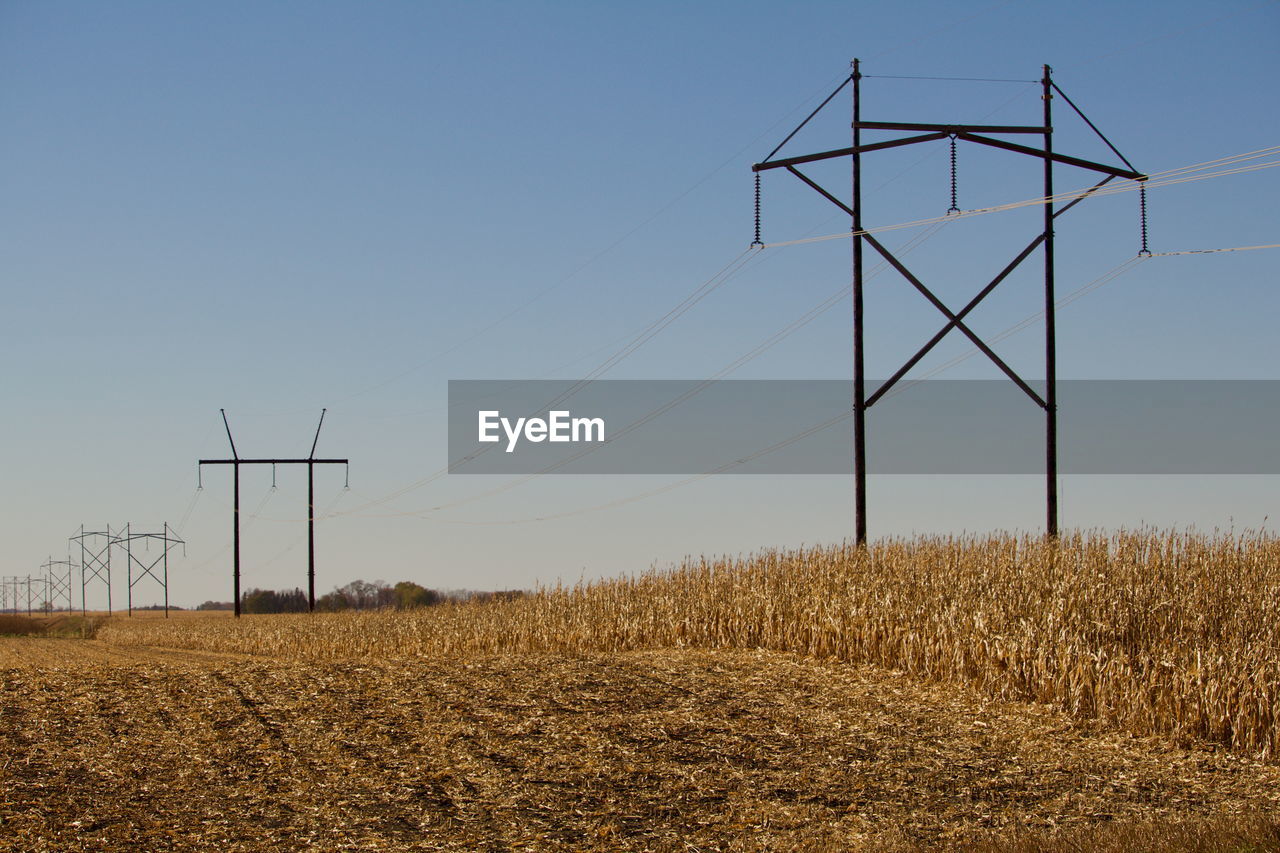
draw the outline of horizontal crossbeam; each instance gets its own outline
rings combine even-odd
[[[1028,126],[975,125],[959,125],[919,123],[858,121],[853,126],[860,129],[877,130],[938,131],[947,135],[970,132],[1026,134],[1045,134],[1046,127]]]
[[[234,458],[232,459],[206,460],[199,460],[198,465],[211,464],[229,464],[233,465],[250,464],[350,464],[348,459],[293,458],[287,459],[260,459]]]
[[[947,133],[937,132],[904,138],[873,143],[812,154],[767,161],[752,165],[752,171],[759,172],[779,168],[785,168],[806,163],[914,144],[947,138]]]
[[[157,533],[140,533],[136,534],[129,534],[115,537],[116,544],[124,543],[144,539],[155,539],[163,542],[167,542],[177,544],[185,544],[185,541],[180,538]]]
[[[1091,170],[1118,177],[1134,180],[1145,180],[1147,176],[1132,170],[1124,169],[1056,153],[1049,153],[1048,157],[1055,162]],[[959,132],[956,137],[968,141],[1043,159],[1047,156],[1044,150],[966,132]]]
[[[942,139],[952,135],[963,140],[1044,159],[1045,150],[971,133],[976,126],[955,126],[955,131],[942,130],[921,135],[775,160],[754,164],[751,170],[758,172],[815,162],[890,148]],[[1136,180],[1145,180],[1147,176],[1138,172],[1057,153],[1050,153],[1048,158],[1055,162],[1099,172],[1110,176]],[[931,126],[917,126],[946,128],[951,126]],[[860,123],[864,128],[867,123]]]

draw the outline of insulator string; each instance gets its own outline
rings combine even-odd
[[[1139,256],[1150,257],[1151,253],[1148,247],[1148,218],[1147,209],[1146,186],[1144,181],[1139,188],[1140,212],[1140,230],[1141,244],[1139,252]]]
[[[754,238],[751,244],[752,247],[763,246],[761,238],[761,177],[759,171],[754,174]]]
[[[949,136],[950,142],[950,206],[947,211],[947,214],[957,214],[961,212],[958,206],[957,191],[957,154],[956,135],[953,134]]]

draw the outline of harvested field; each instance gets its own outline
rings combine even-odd
[[[1134,737],[1039,706],[989,699],[974,690],[924,685],[900,673],[767,651],[686,649],[573,656],[538,654],[423,660],[301,661],[114,645],[100,641],[0,639],[0,850],[644,850],[919,849],[1034,833],[1027,849],[1041,849],[1049,834],[1110,833],[1146,819],[1155,827],[1120,836],[1155,843],[1179,820],[1210,827],[1216,839],[1244,826],[1255,843],[1272,830],[1245,815],[1275,813],[1280,802],[1280,768],[1207,747],[1177,748],[1160,739]]]
[[[974,686],[993,698],[1046,702],[1080,719],[1097,719],[1138,735],[1167,735],[1187,744],[1208,741],[1257,758],[1280,757],[1280,542],[1271,534],[1204,536],[1163,530],[1075,535],[1051,543],[1039,537],[954,537],[883,541],[866,550],[847,546],[766,552],[741,558],[693,559],[674,569],[538,592],[515,600],[440,606],[416,611],[324,614],[254,619],[114,622],[100,634],[113,642],[318,659],[546,653],[582,655],[662,648],[761,648],[901,670],[926,681]]]

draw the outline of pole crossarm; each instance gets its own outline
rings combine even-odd
[[[986,128],[970,125],[910,125],[870,122],[860,122],[858,128],[872,126],[908,129],[935,128],[935,132],[904,138],[761,162],[752,166],[753,173],[786,167],[790,172],[792,166],[821,161],[907,145],[940,140],[952,136],[962,140],[1043,159],[1047,156],[1052,161],[1102,173],[1110,176],[1142,181],[1147,179],[1146,175],[1131,169],[1125,169],[1084,159],[1051,152],[978,134],[973,130],[981,129],[991,132],[1032,132],[1043,133],[1044,128],[1025,128],[1017,130],[1006,128]]]
[[[1036,126],[994,125],[913,123],[893,122],[859,121],[856,126],[861,129],[878,130],[933,131],[949,135],[958,135],[963,132],[1023,134],[1044,134],[1047,128]]]
[[[259,464],[349,464],[349,459],[295,458],[254,459],[244,458],[236,458],[234,459],[222,459],[198,460],[199,465],[212,464],[232,464],[236,465]]]
[[[908,145],[945,139],[949,134],[945,132],[934,132],[915,136],[860,145],[807,155],[765,161],[752,165],[752,171],[758,172],[808,163]]]
[[[1116,177],[1142,181],[1147,179],[1147,175],[1128,169],[1124,169],[1028,146],[966,132],[956,133],[957,138],[968,141],[1034,157],[1107,174]]]
[[[167,541],[172,544],[186,544],[184,540],[177,536],[176,534],[166,535],[158,533],[128,533],[114,537],[117,544],[144,539],[156,539],[162,541]]]

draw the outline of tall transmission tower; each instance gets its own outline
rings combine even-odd
[[[35,610],[44,608],[36,608],[37,590],[44,586],[44,580],[40,578],[33,578],[29,576],[8,576],[0,579],[0,612],[8,612],[16,615],[24,609],[28,617],[32,616]]]
[[[29,590],[30,584],[30,577],[25,578],[17,576],[0,577],[0,611],[17,615],[22,608],[24,590]]]
[[[43,611],[45,608],[45,602],[47,599],[47,586],[44,578],[34,578],[29,575],[26,578],[26,604],[27,614],[29,617],[33,615],[33,610],[37,609]],[[40,597],[41,604],[39,608],[34,608],[33,605],[38,596],[37,591],[42,589],[45,595]]]
[[[763,245],[760,239],[760,173],[783,168],[850,216],[853,246],[852,275],[853,282],[855,539],[862,546],[867,540],[866,445],[866,412],[952,330],[959,330],[1045,413],[1046,534],[1052,538],[1058,536],[1058,473],[1054,221],[1062,214],[1115,178],[1146,181],[1052,80],[1050,66],[1044,65],[1041,81],[1043,112],[1041,124],[1027,126],[868,121],[861,116],[861,63],[854,58],[850,76],[764,159],[751,167],[756,175],[756,230],[753,245]],[[956,213],[954,155],[957,140],[1043,160],[1043,230],[959,311],[952,311],[863,225],[862,157],[871,152],[949,139],[953,156],[951,211]],[[878,254],[947,318],[947,323],[873,393],[867,393],[864,359],[864,286],[863,263],[865,245]],[[1041,396],[965,323],[966,316],[1038,248],[1043,248],[1045,394]],[[852,88],[852,146],[810,154],[774,159],[775,155],[849,84]],[[1054,152],[1052,107],[1056,92],[1129,168],[1121,168]],[[851,157],[852,197],[849,204],[797,169],[799,165],[843,157]],[[1057,211],[1053,205],[1055,163],[1105,175],[1093,187]],[[905,132],[913,135],[868,143],[862,141],[862,132]],[[999,138],[1008,135],[1041,137],[1041,148]],[[1146,251],[1145,231],[1141,245]]]
[[[170,550],[182,544],[185,556],[185,541],[176,534],[171,532],[166,522],[162,533],[135,533],[131,531],[131,524],[127,523],[123,533],[114,536],[113,545],[125,548],[128,589],[128,612],[132,617],[132,592],[135,584],[148,576],[164,589],[165,618],[169,615],[168,559]],[[152,542],[159,543],[159,553],[148,563],[133,552],[134,541],[140,541],[146,545],[149,553]],[[138,570],[138,576],[134,576],[135,566]]]
[[[108,525],[105,531],[85,531],[83,524],[79,534],[69,537],[69,541],[79,541],[81,553],[80,567],[82,614],[87,613],[86,594],[88,585],[95,581],[105,584],[107,595],[107,612],[112,613],[111,580],[111,548],[115,538]]]
[[[315,548],[314,527],[315,523],[314,466],[320,464],[338,464],[349,465],[349,459],[325,458],[316,458],[315,453],[326,409],[322,411],[309,456],[305,458],[240,458],[237,452],[224,409],[220,410],[233,456],[229,459],[203,459],[198,461],[198,471],[202,465],[230,465],[233,469],[233,580],[234,612],[237,619],[241,614],[240,582],[241,576],[240,549],[240,466],[245,465],[306,465],[308,478],[308,595],[309,611],[315,611]]]
[[[55,561],[51,556],[41,567],[45,572],[47,592],[46,601],[46,608],[50,613],[60,609],[70,612],[72,608],[72,576],[75,565],[68,554],[68,559]],[[57,607],[60,602],[66,605],[62,608]]]

